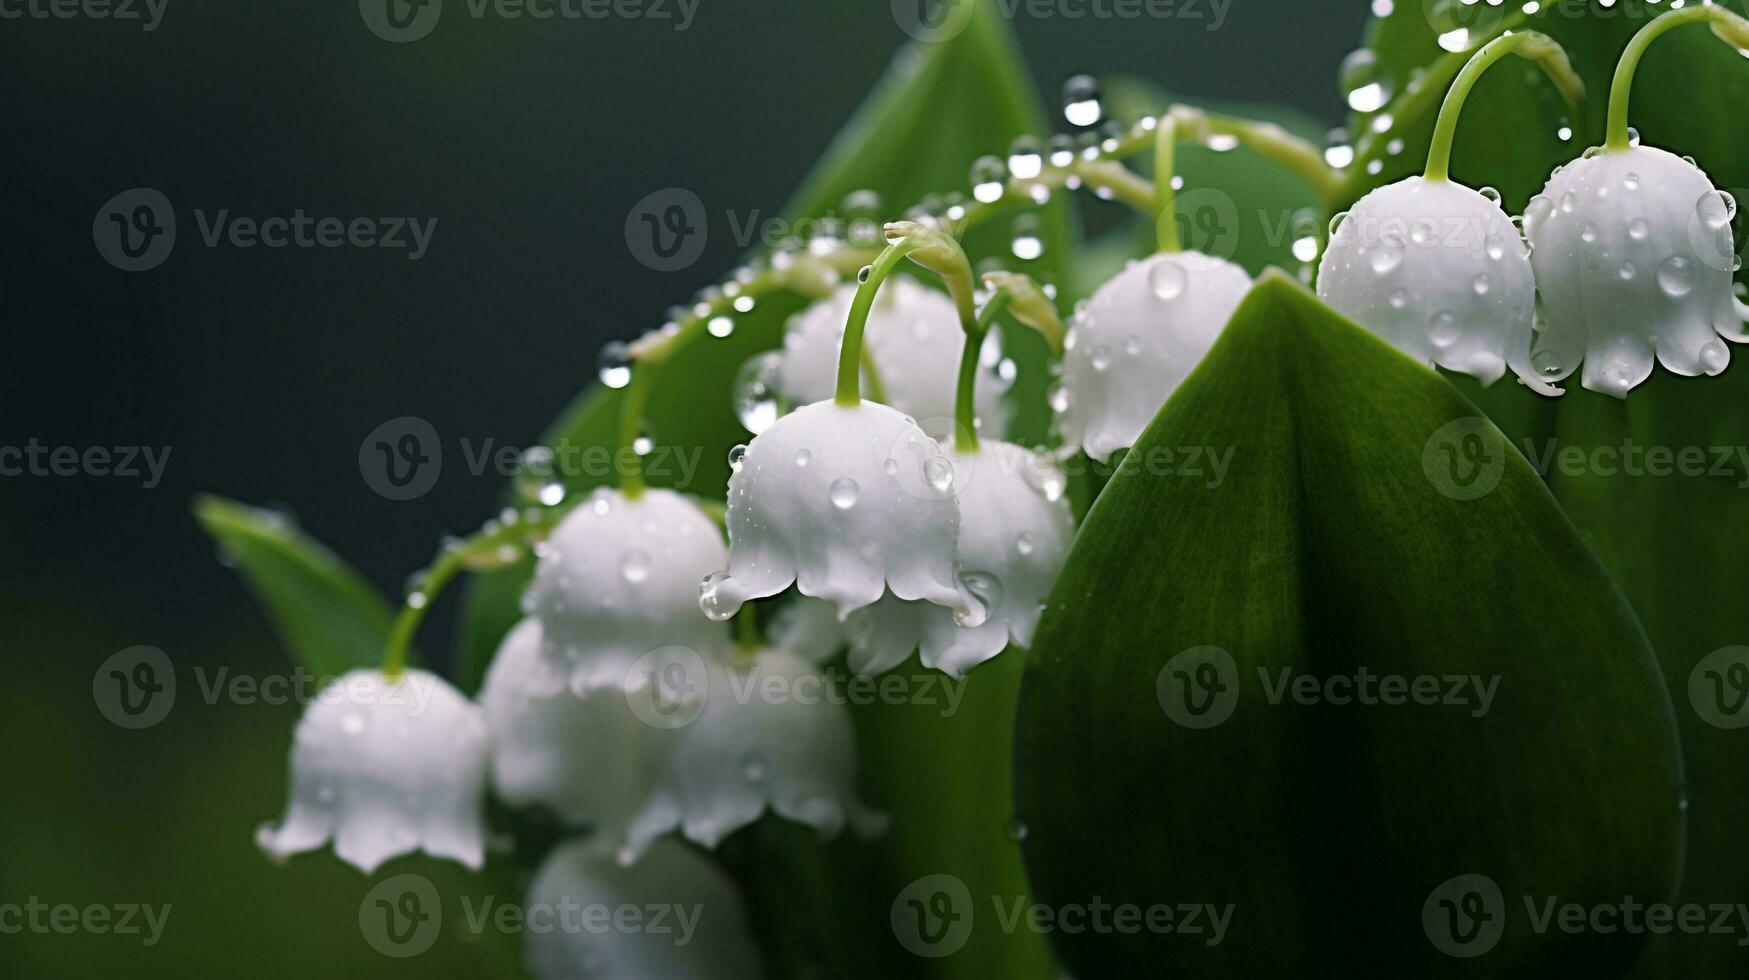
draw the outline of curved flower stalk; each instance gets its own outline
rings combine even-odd
[[[549,696],[537,694],[534,679],[543,669],[542,623],[524,618],[504,639],[486,675],[479,699],[490,735],[492,787],[498,796],[513,807],[544,805],[569,822],[591,826],[590,847],[617,856],[626,845],[626,829],[648,801],[662,747],[651,738],[652,730],[638,719],[620,690],[600,689],[580,698],[564,692]]]
[[[1200,125],[1201,114],[1177,107],[1162,117],[1155,129],[1158,254],[1134,264],[1095,291],[1090,300],[1077,311],[1065,342],[1063,385],[1055,397],[1059,430],[1065,442],[1104,462],[1117,450],[1130,448],[1161,406],[1207,351],[1251,287],[1251,277],[1241,268],[1218,257],[1180,249],[1173,191],[1175,152],[1182,127]]]
[[[810,664],[794,654],[771,648],[746,653],[736,664],[707,663],[708,691],[699,717],[683,727],[651,734],[670,743],[648,801],[626,835],[630,855],[638,855],[658,836],[678,830],[695,843],[714,849],[727,835],[758,820],[766,810],[816,829],[824,837],[835,836],[847,827],[867,838],[885,832],[887,817],[863,805],[856,790],[856,736],[846,707],[827,698],[826,684]]]
[[[1488,386],[1500,378],[1509,364],[1518,378],[1544,394],[1560,394],[1537,379],[1531,356],[1536,290],[1529,249],[1492,191],[1479,192],[1447,179],[1451,144],[1464,101],[1483,72],[1511,53],[1540,62],[1575,107],[1584,88],[1559,44],[1538,32],[1510,33],[1487,44],[1470,60],[1451,87],[1437,123],[1425,175],[1381,187],[1362,198],[1346,215],[1339,216],[1319,268],[1318,295],[1333,306],[1416,360],[1472,375]]]
[[[728,568],[705,579],[699,594],[700,606],[711,619],[727,620],[748,600],[776,595],[794,583],[802,594],[831,601],[842,617],[879,599],[883,593],[941,604],[964,616],[974,615],[974,604],[957,579],[954,552],[960,522],[951,465],[937,444],[910,419],[890,407],[860,400],[862,333],[880,283],[906,255],[941,245],[923,234],[913,234],[894,241],[864,276],[850,315],[839,366],[837,394],[832,401],[810,404],[780,419],[737,452],[727,494]]]
[[[1526,209],[1525,224],[1542,301],[1542,327],[1532,359],[1545,382],[1565,379],[1583,363],[1582,386],[1621,398],[1649,377],[1655,361],[1679,376],[1718,375],[1730,364],[1730,350],[1721,338],[1741,342],[1749,339],[1743,328],[1744,311],[1731,292],[1736,262],[1731,222],[1737,205],[1691,162],[1660,149],[1636,145],[1628,126],[1628,99],[1639,58],[1654,39],[1673,28],[1704,20],[1739,50],[1749,49],[1749,21],[1718,6],[1701,6],[1662,14],[1640,31],[1622,57],[1613,83],[1606,145],[1561,168]]]
[[[953,303],[944,295],[904,277],[895,277],[879,294],[870,313],[865,335],[863,379],[873,398],[917,419],[926,432],[938,439],[950,435],[955,362],[961,336]],[[787,326],[779,371],[780,390],[792,403],[807,404],[831,398],[834,390],[838,353],[857,287],[846,284],[831,297],[792,317]],[[981,367],[977,390],[978,414],[982,430],[999,439],[1006,429],[1007,409],[1002,399],[1009,385],[990,367]]]
[[[580,697],[600,688],[619,688],[638,659],[657,647],[682,646],[701,653],[724,650],[731,642],[726,627],[701,615],[696,603],[698,580],[723,566],[727,556],[718,526],[692,500],[668,490],[643,490],[635,494],[599,488],[554,530],[523,603],[526,612],[542,621],[542,664],[530,679],[536,693],[549,694],[565,686]]]
[[[985,440],[974,452],[953,454],[956,473],[963,474],[958,489],[962,518],[959,549],[962,574],[969,588],[989,612],[977,626],[962,626],[942,607],[888,598],[852,616],[851,668],[863,674],[878,674],[901,664],[916,649],[923,665],[958,678],[977,665],[1002,653],[1010,644],[1029,647],[1043,605],[1072,544],[1075,529],[1061,474],[1050,460],[1008,443]]]
[[[716,865],[677,840],[658,841],[636,865],[626,867],[578,843],[562,845],[548,855],[530,884],[524,908],[552,913],[554,928],[526,930],[524,963],[538,980],[648,980],[652,978],[685,978],[689,980],[745,980],[765,974],[737,887]],[[596,915],[627,908],[672,910],[669,929],[599,929]]]
[[[256,835],[257,846],[277,861],[333,842],[336,855],[368,874],[389,859],[419,850],[478,869],[482,864],[484,840],[483,810],[488,744],[483,712],[439,677],[421,670],[404,671],[394,678],[375,670],[353,670],[325,688],[309,706],[298,724],[290,757],[290,801],[280,825],[262,824]]]

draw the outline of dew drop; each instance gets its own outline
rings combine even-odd
[[[779,390],[783,355],[776,351],[769,351],[750,358],[738,369],[732,385],[732,403],[737,419],[746,430],[755,435],[762,433],[779,418]]]
[[[1637,270],[1634,264],[1630,262],[1622,265],[1618,271],[1619,278],[1624,281],[1631,281],[1637,276]]]
[[[953,487],[955,476],[953,463],[945,456],[937,455],[925,461],[924,466],[924,475],[926,483],[933,489],[940,493],[948,493]]]
[[[1489,235],[1485,242],[1486,253],[1491,260],[1496,261],[1502,260],[1506,253],[1506,242],[1498,235]]]
[[[1401,239],[1393,235],[1386,237],[1371,253],[1369,260],[1373,272],[1378,275],[1387,275],[1400,266],[1404,256],[1404,247]]]
[[[727,569],[708,574],[700,583],[700,609],[711,621],[722,622],[732,618],[742,605],[722,593],[722,586],[730,579]]]
[[[830,485],[829,492],[831,503],[840,510],[848,510],[855,506],[861,490],[855,480],[846,477],[837,479]]]
[[[1078,127],[1092,127],[1100,121],[1104,114],[1098,80],[1091,75],[1082,74],[1073,76],[1066,81],[1062,89],[1062,102],[1064,117],[1070,125]]]
[[[727,338],[733,334],[736,325],[732,317],[720,315],[710,319],[707,324],[707,330],[712,337],[719,338]]]
[[[1582,229],[1580,238],[1586,243],[1595,243],[1598,238],[1598,230],[1594,224],[1587,223]]]
[[[872,275],[873,269],[872,265],[865,265],[858,270],[856,277],[857,283],[867,283]]]
[[[807,467],[811,461],[811,452],[806,449],[799,449],[794,456],[794,462],[797,467]]]
[[[618,389],[623,388],[630,382],[632,370],[627,345],[619,341],[613,341],[606,344],[600,349],[597,360],[598,376],[602,384],[609,388]]]
[[[977,159],[972,166],[970,177],[973,189],[973,198],[980,203],[992,204],[1000,200],[1005,194],[1007,173],[1006,166],[1000,158],[993,156],[985,156]]]
[[[1472,283],[1472,287],[1475,293],[1479,296],[1485,296],[1492,290],[1492,280],[1490,276],[1484,273],[1476,276]]]
[[[1681,256],[1671,256],[1661,263],[1658,270],[1658,280],[1660,287],[1666,295],[1675,298],[1684,297],[1692,291],[1696,283],[1696,276],[1693,261]]]
[[[1042,173],[1043,163],[1043,147],[1038,139],[1029,135],[1023,135],[1014,140],[1011,144],[1007,161],[1007,168],[1010,174],[1017,179],[1028,180],[1034,179]]]
[[[1183,294],[1188,285],[1188,276],[1184,269],[1174,262],[1168,260],[1156,263],[1149,273],[1149,285],[1157,299],[1169,302],[1174,300]]]
[[[1393,291],[1390,295],[1388,299],[1389,304],[1393,309],[1400,310],[1404,309],[1408,305],[1410,297],[1408,291],[1400,288]]]
[[[648,554],[640,550],[627,551],[622,558],[620,565],[621,576],[627,583],[635,585],[640,584],[648,579],[651,568],[650,558]]]
[[[1643,219],[1634,219],[1629,226],[1629,235],[1632,240],[1639,241],[1645,241],[1649,235],[1649,224]]]
[[[898,466],[897,459],[889,458],[883,462],[883,470],[886,475],[892,477],[897,476]]]
[[[1101,372],[1105,371],[1110,367],[1112,360],[1110,349],[1103,345],[1096,345],[1090,352],[1090,363],[1094,370]]]
[[[1457,317],[1449,311],[1441,311],[1434,314],[1429,323],[1429,338],[1435,346],[1443,348],[1451,346],[1458,338],[1460,330]]]
[[[1551,350],[1543,350],[1535,353],[1532,358],[1532,365],[1535,370],[1545,377],[1556,377],[1562,373],[1563,367],[1558,357]]]
[[[1017,843],[1023,842],[1027,837],[1029,833],[1028,825],[1018,817],[1012,817],[1005,826],[1005,834],[1008,840]]]
[[[1023,556],[1032,554],[1035,548],[1034,540],[1032,536],[1029,532],[1022,532],[1016,537],[1015,544],[1015,548],[1018,553]]]
[[[1636,173],[1628,173],[1623,180],[1623,185],[1626,190],[1631,191],[1635,191],[1639,189],[1640,185],[1640,176]]]

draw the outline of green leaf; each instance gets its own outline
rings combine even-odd
[[[1749,765],[1740,732],[1716,727],[1687,698],[1690,677],[1709,655],[1749,639],[1749,605],[1728,597],[1728,587],[1749,548],[1749,493],[1738,487],[1749,471],[1739,458],[1712,475],[1660,478],[1556,466],[1546,477],[1551,490],[1618,581],[1644,624],[1678,702],[1692,809],[1683,901],[1702,904],[1739,902],[1749,890],[1749,862],[1726,857],[1740,854],[1742,828],[1749,825],[1749,787],[1740,776]],[[1528,24],[1562,41],[1589,89],[1588,116],[1570,143],[1552,139],[1562,111],[1547,84],[1532,69],[1491,71],[1468,102],[1457,136],[1453,176],[1473,185],[1493,184],[1516,210],[1541,188],[1551,168],[1601,140],[1608,91],[1617,60],[1631,35],[1668,6],[1625,0],[1614,10],[1555,4]],[[1660,369],[1624,403],[1571,385],[1565,397],[1549,401],[1509,382],[1483,390],[1467,379],[1456,381],[1520,447],[1564,451],[1585,458],[1626,445],[1667,450],[1735,451],[1749,432],[1749,369],[1738,363],[1717,378],[1679,379]],[[1741,108],[1749,99],[1749,64],[1701,25],[1667,33],[1645,55],[1634,87],[1630,120],[1648,143],[1695,159],[1717,185],[1749,201],[1749,142],[1742,139]],[[1417,4],[1398,3],[1396,13],[1374,25],[1371,44],[1400,80],[1440,52]],[[1661,976],[1725,976],[1749,972],[1749,950],[1711,936],[1675,936],[1660,942]],[[1409,163],[1424,153],[1431,119],[1407,135]],[[1390,170],[1355,186],[1357,194],[1393,177]],[[1749,238],[1741,213],[1735,231],[1739,247]]]
[[[267,612],[290,657],[319,676],[334,676],[355,668],[374,666],[381,661],[393,614],[384,600],[367,581],[329,549],[300,532],[286,516],[217,497],[203,496],[194,501],[195,516],[227,561],[240,571]]]
[[[1682,839],[1681,766],[1669,696],[1634,613],[1523,458],[1450,386],[1275,273],[1263,278],[1214,347],[1130,452],[1093,510],[1051,598],[1022,689],[1016,753],[1017,814],[1032,830],[1023,845],[1034,891],[1044,905],[1198,903],[1234,908],[1229,934],[1216,946],[1207,934],[1062,935],[1058,949],[1075,975],[1513,977],[1619,975],[1646,937],[1532,929],[1523,896],[1591,904],[1658,901],[1674,892]],[[1484,874],[1502,890],[1504,934],[1485,958],[1459,961],[1430,944],[1422,909],[1442,882]],[[1362,676],[1436,677],[1435,704],[1301,703],[1278,685]],[[1225,479],[1169,474],[1157,464],[1193,445],[1233,453]],[[1486,712],[1475,681],[1452,697],[1451,675],[1494,684]]]

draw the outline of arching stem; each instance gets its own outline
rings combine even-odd
[[[1707,5],[1672,11],[1655,18],[1634,36],[1621,57],[1612,83],[1605,148],[1611,151],[1628,150],[1631,146],[1628,118],[1629,103],[1633,79],[1641,58],[1651,43],[1666,32],[1691,23],[1711,21],[1715,34],[1741,51],[1749,49],[1749,21],[1720,6]]]
[[[510,509],[501,520],[491,522],[473,537],[447,544],[407,598],[391,625],[385,647],[382,670],[390,678],[398,677],[406,668],[412,642],[429,609],[434,605],[445,587],[463,571],[490,571],[514,565],[535,542],[545,539],[556,525],[570,512],[574,504],[549,508],[532,508],[519,512]]]
[[[835,401],[839,406],[852,407],[860,405],[862,400],[861,387],[863,336],[872,306],[882,282],[910,253],[922,245],[918,242],[902,239],[890,243],[874,260],[861,280],[853,299],[839,355]]]
[[[1156,220],[1156,234],[1158,251],[1162,253],[1178,253],[1182,247],[1176,219],[1174,182],[1176,171],[1176,146],[1179,132],[1178,119],[1171,111],[1160,118],[1156,131],[1154,164],[1157,213]]]
[[[617,459],[624,460],[623,454],[629,453],[631,460],[625,461],[619,476],[619,489],[628,500],[637,500],[642,496],[645,488],[642,456],[637,452],[636,444],[641,432],[644,413],[648,403],[650,391],[660,364],[660,359],[646,356],[632,362],[630,379],[623,393],[620,410],[618,440],[621,456]]]
[[[1508,33],[1489,42],[1473,55],[1456,77],[1447,93],[1439,114],[1430,147],[1424,179],[1441,183],[1449,178],[1449,165],[1457,124],[1465,102],[1477,82],[1490,67],[1506,56],[1515,54],[1540,63],[1567,101],[1572,118],[1579,118],[1578,102],[1583,98],[1584,84],[1573,70],[1563,48],[1549,36],[1534,31]]]
[[[1011,298],[1005,291],[997,290],[985,304],[965,331],[964,341],[957,380],[955,407],[955,450],[964,454],[973,454],[979,451],[976,422],[975,391],[979,363],[983,344],[998,315],[1008,306]]]

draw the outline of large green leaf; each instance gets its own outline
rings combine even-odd
[[[1740,458],[1707,475],[1657,477],[1558,465],[1545,477],[1553,492],[1617,579],[1644,624],[1678,699],[1692,810],[1684,901],[1738,903],[1749,890],[1749,861],[1742,858],[1741,829],[1749,824],[1749,786],[1741,779],[1749,760],[1740,732],[1718,727],[1685,696],[1691,675],[1713,652],[1749,639],[1749,605],[1728,596],[1725,587],[1749,550],[1749,495],[1739,485],[1749,472]],[[1632,33],[1669,6],[1625,0],[1611,9],[1551,3],[1531,24],[1565,44],[1591,95],[1582,131],[1568,144],[1551,139],[1561,112],[1542,80],[1496,68],[1471,97],[1458,132],[1453,176],[1468,182],[1498,186],[1515,209],[1541,187],[1551,167],[1600,140],[1608,90],[1617,59]],[[1540,458],[1552,448],[1588,459],[1627,445],[1679,452],[1692,446],[1712,459],[1749,439],[1749,373],[1740,363],[1716,378],[1681,379],[1660,371],[1624,403],[1572,386],[1562,399],[1547,401],[1509,382],[1484,391],[1466,379],[1457,382],[1521,446],[1535,447]],[[1634,89],[1631,119],[1647,143],[1694,157],[1719,186],[1749,200],[1749,142],[1742,137],[1741,108],[1749,99],[1749,65],[1700,25],[1666,34],[1645,54]],[[1396,79],[1432,61],[1438,47],[1416,4],[1399,3],[1397,11],[1374,26],[1370,42]],[[1662,942],[1664,976],[1726,976],[1749,972],[1749,949],[1719,936],[1678,936]],[[1424,154],[1429,123],[1406,134],[1411,162]],[[1391,176],[1389,172],[1356,184],[1357,193]],[[1740,214],[1736,240],[1746,239]]]
[[[1639,625],[1615,586],[1523,458],[1444,381],[1342,318],[1279,273],[1264,277],[1213,348],[1132,450],[1093,509],[1050,601],[1022,689],[1016,754],[1017,814],[1031,829],[1023,847],[1035,893],[1048,908],[1201,903],[1235,910],[1222,943],[1207,934],[1062,934],[1058,950],[1078,976],[1515,977],[1619,975],[1646,937],[1534,931],[1523,898],[1595,905],[1657,901],[1675,891],[1682,832],[1681,765],[1669,696]],[[1503,897],[1483,908],[1506,928],[1486,956],[1458,960],[1436,948],[1422,913],[1443,883],[1463,875],[1486,875]],[[1430,703],[1302,702],[1279,693],[1286,670],[1297,684],[1343,678],[1434,678]],[[1195,445],[1233,453],[1225,480],[1170,475],[1150,462]],[[1475,677],[1454,697],[1451,676]]]
[[[284,515],[215,497],[200,497],[194,504],[195,516],[208,535],[214,539],[224,560],[238,569],[249,582],[290,655],[295,661],[321,676],[337,675],[353,668],[374,666],[381,661],[393,615],[379,593],[359,574],[327,548],[305,535]]]

